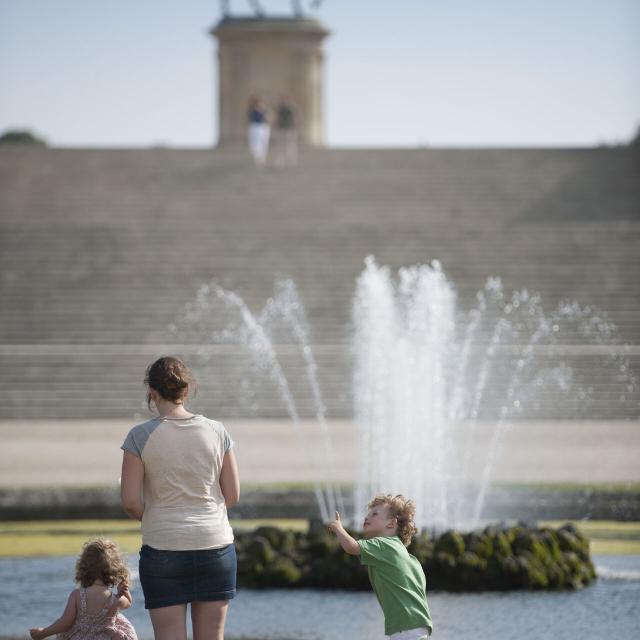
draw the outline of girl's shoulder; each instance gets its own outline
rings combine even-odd
[[[67,600],[68,605],[74,605],[78,610],[81,606],[83,593],[82,595],[83,588],[76,588],[70,592],[68,598],[68,602]]]

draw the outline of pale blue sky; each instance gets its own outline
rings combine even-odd
[[[371,0],[326,0],[318,15],[333,32],[326,45],[326,123],[328,143],[333,146],[578,146],[627,141],[640,124],[640,0]],[[59,146],[209,146],[217,137],[215,42],[206,32],[219,19],[219,3],[209,0],[0,0],[0,130],[29,127]],[[289,3],[283,0],[262,0],[273,12],[288,10]],[[247,2],[231,2],[240,14],[248,12]]]

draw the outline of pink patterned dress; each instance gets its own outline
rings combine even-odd
[[[80,588],[80,607],[74,624],[68,631],[57,635],[57,640],[138,640],[135,630],[131,623],[113,607],[116,601],[116,595],[112,594],[103,608],[95,614],[89,614],[87,610],[86,597],[86,589]]]

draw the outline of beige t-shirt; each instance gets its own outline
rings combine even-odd
[[[121,448],[141,458],[144,465],[144,481],[143,496],[145,508],[142,520],[142,543],[162,550],[186,550],[220,548],[233,542],[233,532],[229,524],[225,502],[219,483],[224,454],[234,445],[223,424],[198,415],[185,419],[153,419],[132,428]]]

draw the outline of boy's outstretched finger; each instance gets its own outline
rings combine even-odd
[[[340,515],[338,511],[336,509],[335,513],[336,519],[337,521],[341,521]]]

